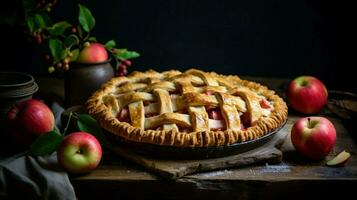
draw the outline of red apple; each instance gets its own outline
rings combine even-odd
[[[286,94],[289,105],[295,110],[305,114],[315,114],[320,112],[327,103],[328,93],[326,88],[324,84],[318,79],[314,77],[310,76],[300,76],[290,82],[287,89]]]
[[[61,143],[57,152],[57,157],[59,162],[63,167],[66,170],[71,173],[85,173],[89,172],[98,166],[102,156],[102,149],[100,144],[96,138],[92,135],[88,133],[84,132],[75,132],[66,136]]]
[[[28,147],[31,143],[41,135],[51,131],[54,129],[55,122],[53,113],[46,104],[41,101],[33,99],[29,99],[18,103],[14,105],[10,109],[7,114],[7,118],[12,138],[18,143],[24,147]]]
[[[334,126],[327,118],[321,117],[306,117],[304,118],[300,118],[293,126],[291,132],[291,140],[294,146],[297,151],[311,159],[315,160],[319,160],[325,158],[325,156],[329,154],[334,147],[336,140],[336,131]]]
[[[107,61],[108,57],[108,54],[106,49],[105,46],[99,43],[91,43],[83,48],[80,52],[78,56],[77,62],[80,63],[95,63]]]

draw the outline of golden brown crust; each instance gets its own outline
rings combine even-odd
[[[88,99],[86,106],[88,111],[99,123],[104,129],[115,135],[132,141],[171,146],[184,147],[203,147],[227,145],[250,140],[260,137],[278,128],[283,125],[287,118],[287,107],[284,101],[273,91],[257,83],[245,80],[241,80],[238,76],[230,76],[220,75],[213,72],[207,73],[195,69],[191,69],[184,73],[190,73],[186,76],[181,72],[172,70],[161,73],[156,72],[152,70],[145,72],[135,72],[127,77],[120,77],[114,78],[105,84]],[[247,103],[246,108],[242,106],[239,101],[234,101],[224,107],[222,112],[225,118],[237,119],[237,122],[225,125],[229,128],[224,131],[219,131],[207,130],[207,125],[212,123],[212,126],[221,126],[220,121],[208,119],[207,113],[202,113],[203,104],[196,105],[196,101],[203,102],[209,104],[218,104],[217,99],[206,95],[206,99],[199,95],[191,96],[193,88],[189,86],[179,89],[185,91],[182,97],[190,107],[189,110],[191,117],[189,115],[177,113],[165,113],[165,110],[174,110],[178,107],[188,106],[188,105],[167,105],[162,102],[163,114],[145,119],[151,121],[150,126],[158,126],[158,124],[163,124],[172,123],[184,127],[190,126],[194,123],[198,124],[198,128],[189,132],[180,132],[175,128],[168,130],[145,130],[147,123],[143,121],[143,111],[131,108],[132,112],[140,113],[140,118],[134,120],[134,125],[119,121],[114,114],[117,110],[139,98],[151,99],[156,98],[147,93],[154,89],[167,99],[167,93],[161,93],[162,84],[174,90],[172,82],[165,82],[157,83],[157,86],[149,88],[142,82],[150,76],[150,82],[155,83],[164,77],[170,81],[172,76],[178,82],[190,78],[191,82],[197,84],[210,83],[206,90],[213,90],[216,92],[224,92],[221,86],[225,86],[229,90],[234,89]],[[273,108],[269,116],[264,116],[255,109],[257,103],[249,103],[251,98],[256,98],[254,93],[263,96],[272,103]],[[245,109],[252,112],[250,118],[253,125],[243,130],[238,128],[240,124],[238,113],[236,110],[241,111]],[[122,92],[128,92],[116,98],[122,100],[115,100],[111,94],[119,90]],[[133,87],[137,88],[144,88],[144,91],[134,94],[130,93]],[[130,80],[134,80],[138,84],[132,85],[124,85]],[[150,110],[159,104],[152,104],[146,109]],[[218,98],[230,98],[225,93]],[[243,92],[247,88],[249,89],[249,93]],[[141,109],[144,106],[140,104]]]

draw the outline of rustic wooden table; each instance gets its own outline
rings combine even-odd
[[[190,198],[210,199],[221,198],[235,199],[239,198],[250,199],[270,199],[283,198],[296,199],[314,196],[331,197],[336,195],[353,197],[356,193],[351,187],[357,188],[357,170],[356,143],[353,134],[356,134],[353,122],[343,121],[334,117],[326,115],[336,126],[338,137],[336,147],[328,158],[345,149],[351,152],[352,156],[345,167],[337,168],[328,167],[324,165],[325,161],[317,162],[308,161],[297,154],[294,150],[288,138],[282,147],[283,152],[283,161],[278,164],[269,164],[263,163],[247,166],[189,175],[177,180],[166,180],[152,174],[142,167],[118,156],[109,150],[105,151],[103,159],[99,167],[89,174],[81,176],[72,176],[71,181],[79,198],[105,198],[114,197],[124,199],[135,199],[139,198],[150,199],[175,199]],[[42,94],[48,94],[55,93],[59,96],[63,96],[62,81],[43,78],[37,78]],[[280,79],[244,77],[262,83],[275,90],[281,95],[288,80]],[[291,126],[300,116],[291,112],[287,126]]]

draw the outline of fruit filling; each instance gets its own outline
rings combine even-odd
[[[241,123],[244,129],[247,127],[249,127],[251,125],[250,122],[250,117],[248,112],[246,112],[241,115],[240,116]]]
[[[130,114],[128,109],[127,107],[122,109],[121,109],[119,113],[118,111],[117,118],[118,120],[122,122],[128,122],[129,124],[130,120]]]
[[[264,109],[270,109],[271,107],[270,103],[266,100],[265,99],[261,99],[259,102],[261,107]]]
[[[223,118],[221,112],[219,108],[214,108],[216,109],[210,109],[212,110],[208,111],[208,115],[210,119],[219,120],[223,120]]]

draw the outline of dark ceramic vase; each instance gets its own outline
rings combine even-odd
[[[84,105],[87,100],[91,95],[95,91],[100,88],[102,84],[113,78],[114,74],[114,70],[111,64],[111,60],[110,59],[105,62],[97,63],[74,63],[70,66],[70,70],[65,73],[65,101],[67,107],[77,105]]]

